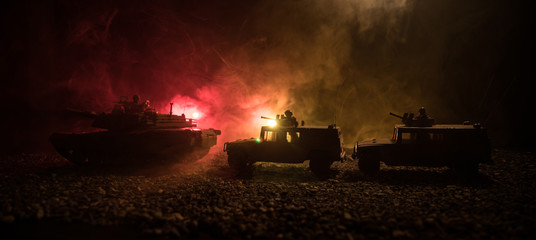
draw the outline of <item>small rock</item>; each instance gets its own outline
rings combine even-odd
[[[39,207],[36,214],[36,218],[39,220],[41,220],[44,216],[44,210],[40,207]]]
[[[13,223],[15,220],[14,216],[10,215],[6,216],[2,216],[1,221],[5,223]]]

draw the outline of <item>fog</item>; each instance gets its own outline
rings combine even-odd
[[[439,124],[468,120],[483,123],[489,130],[494,145],[527,145],[533,131],[524,129],[529,120],[527,109],[535,108],[527,102],[533,89],[532,73],[533,25],[530,20],[532,5],[521,1],[432,1],[416,0],[400,1],[346,0],[324,1],[103,1],[85,2],[63,1],[22,1],[10,3],[2,12],[2,67],[5,85],[3,93],[9,115],[4,124],[16,126],[6,134],[11,138],[9,149],[24,149],[30,145],[46,144],[46,137],[53,131],[67,131],[86,123],[63,118],[60,113],[65,107],[98,112],[109,111],[120,96],[140,95],[161,112],[169,112],[169,103],[174,102],[174,113],[200,113],[199,126],[222,129],[220,142],[243,138],[255,137],[264,121],[259,116],[272,117],[290,109],[298,119],[312,125],[326,125],[335,123],[342,128],[346,145],[369,138],[390,137],[393,125],[399,121],[387,113],[415,112],[423,105]]]

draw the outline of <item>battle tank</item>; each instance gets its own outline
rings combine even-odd
[[[87,162],[104,163],[110,163],[127,161],[135,162],[178,160],[194,156],[198,158],[207,154],[210,148],[217,144],[217,135],[221,134],[221,130],[209,129],[197,129],[197,120],[188,118],[183,115],[173,115],[172,108],[174,103],[170,103],[170,114],[161,114],[149,106],[149,102],[139,103],[139,98],[136,94],[131,102],[127,97],[121,97],[119,102],[115,102],[112,112],[97,114],[93,112],[69,111],[87,117],[94,118],[93,127],[101,129],[100,131],[85,133],[56,133],[50,136],[50,140],[58,153],[73,163],[82,164]]]

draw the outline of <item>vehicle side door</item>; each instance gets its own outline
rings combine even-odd
[[[286,129],[276,129],[278,128],[271,129],[265,128],[261,134],[260,145],[259,149],[258,154],[260,161],[290,163],[304,161],[301,159],[299,148],[296,143],[297,141],[296,136],[290,131]]]

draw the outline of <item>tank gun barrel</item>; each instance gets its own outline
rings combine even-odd
[[[403,119],[405,118],[401,116],[391,112],[389,114],[392,116],[402,119]]]
[[[276,120],[276,119],[268,117],[262,116],[261,115],[261,119],[275,120]]]
[[[97,117],[97,113],[88,111],[83,111],[75,109],[70,108],[66,108],[65,111],[67,113],[71,114],[88,118],[95,118]]]

